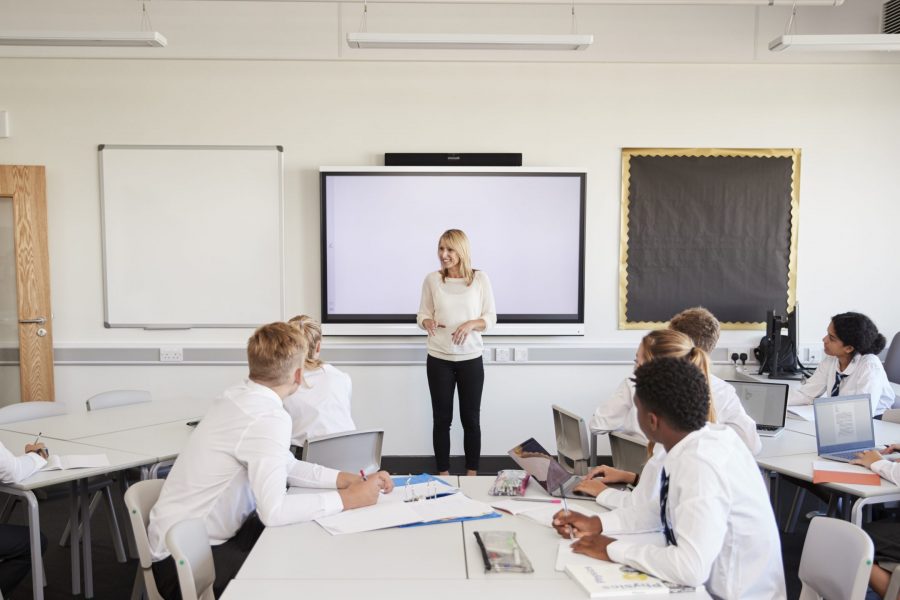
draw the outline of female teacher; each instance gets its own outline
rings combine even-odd
[[[426,276],[416,323],[428,333],[427,375],[433,411],[433,444],[438,472],[443,475],[449,475],[450,428],[452,421],[454,388],[458,389],[460,405],[460,417],[464,431],[464,447],[467,475],[476,475],[479,464],[481,442],[480,423],[480,405],[484,380],[482,332],[496,323],[496,313],[492,289],[488,278],[483,271],[474,270],[471,265],[469,241],[464,232],[457,229],[449,229],[441,235],[438,246],[439,270]]]

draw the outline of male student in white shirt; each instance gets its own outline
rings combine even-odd
[[[0,591],[4,597],[8,597],[21,580],[26,576],[31,567],[31,561],[29,528],[25,526],[0,524]],[[27,444],[25,448],[25,455],[15,456],[0,442],[0,483],[17,483],[27,478],[42,468],[46,463],[47,451],[43,443]],[[46,549],[47,539],[41,534],[42,553]]]
[[[213,591],[218,597],[237,572],[265,526],[276,526],[311,520],[350,509],[375,504],[380,492],[390,493],[394,485],[386,472],[378,472],[364,480],[359,476],[296,460],[289,450],[293,422],[283,407],[283,400],[297,389],[302,377],[302,365],[308,349],[303,334],[290,324],[277,322],[256,329],[248,343],[249,380],[227,390],[203,418],[175,463],[150,514],[148,534],[154,561],[153,570],[160,593],[169,600],[181,598],[174,562],[165,544],[167,530],[177,522],[191,518],[203,518],[212,547],[216,578]],[[287,494],[288,486],[330,488],[334,491],[317,494]]]
[[[618,509],[594,518],[561,510],[554,518],[554,525],[565,538],[572,532],[582,538],[572,546],[575,552],[622,563],[671,582],[691,586],[705,585],[712,597],[769,600],[786,598],[779,536],[762,477],[750,452],[730,427],[706,424],[709,402],[709,387],[700,369],[678,358],[662,358],[644,364],[635,371],[635,401],[639,425],[648,439],[666,448],[659,499]],[[664,530],[665,547],[614,539],[605,534],[646,531]]]

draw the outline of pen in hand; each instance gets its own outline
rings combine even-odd
[[[567,516],[569,516],[569,510],[567,504],[566,497],[564,492],[562,486],[560,486],[560,490],[562,498],[564,513]],[[570,540],[574,539],[574,530],[570,522],[567,526],[569,533],[569,538]]]
[[[363,481],[367,481],[367,477],[363,469],[360,469],[359,473],[362,480]]]

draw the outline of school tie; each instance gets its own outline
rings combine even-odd
[[[672,528],[670,527],[667,516],[667,505],[669,485],[669,477],[664,468],[661,475],[660,504],[660,513],[661,521],[663,525],[665,538],[668,545],[677,545]]]
[[[831,391],[831,397],[838,396],[840,391],[840,387],[843,379],[849,375],[837,372],[835,374],[835,381],[833,387]]]

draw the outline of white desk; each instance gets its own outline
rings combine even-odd
[[[187,443],[194,427],[188,426],[186,419],[171,422],[159,424],[133,429],[79,438],[77,442],[106,449],[125,450],[155,457],[157,462],[175,459]]]
[[[28,505],[28,514],[31,542],[32,564],[32,581],[35,600],[43,599],[43,567],[41,558],[39,509],[33,490],[53,485],[67,483],[72,483],[71,522],[71,538],[72,584],[73,594],[78,594],[81,588],[78,546],[79,538],[77,523],[81,520],[85,525],[83,529],[84,591],[87,599],[93,596],[90,518],[89,500],[86,482],[87,478],[147,464],[156,461],[154,457],[111,449],[104,450],[78,443],[62,440],[48,440],[47,446],[51,453],[61,455],[106,453],[110,466],[98,468],[40,471],[18,484],[0,484],[0,491],[23,497]],[[7,449],[17,454],[23,451],[26,444],[34,441],[34,435],[0,430],[0,440]],[[81,497],[82,515],[80,520],[76,511],[76,496]]]
[[[804,454],[816,452],[816,441],[814,436],[807,435],[803,433],[797,432],[785,427],[781,434],[775,437],[767,437],[761,436],[762,446],[760,453],[756,456],[757,460],[765,458],[791,455],[796,454]]]

